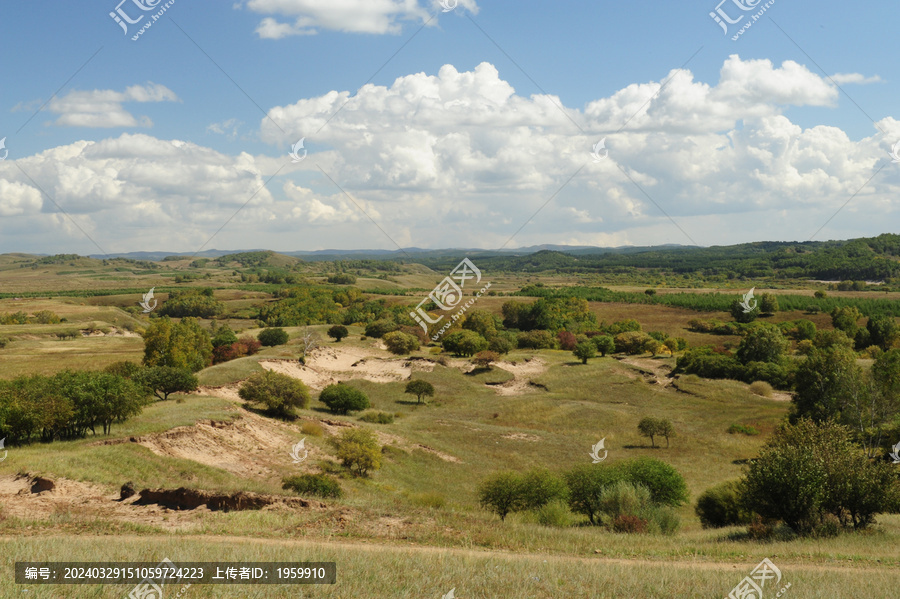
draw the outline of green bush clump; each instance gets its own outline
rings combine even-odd
[[[289,337],[288,333],[284,329],[277,327],[264,329],[258,334],[257,339],[263,346],[270,347],[287,344]]]
[[[735,525],[747,525],[751,523],[752,513],[745,507],[741,498],[740,481],[734,480],[726,481],[708,489],[701,494],[696,503],[695,512],[699,518],[704,528],[717,528]]]
[[[361,391],[344,383],[337,383],[325,387],[320,394],[319,400],[327,405],[332,412],[336,414],[346,414],[351,411],[361,411],[371,406],[368,397]]]
[[[282,479],[282,488],[286,490],[291,490],[301,495],[313,495],[325,498],[339,498],[343,496],[343,492],[338,481],[326,474],[303,474],[301,475],[289,476]]]
[[[755,427],[747,425],[732,424],[727,431],[730,434],[734,434],[741,433],[750,436],[755,436],[759,434],[759,431]]]
[[[366,411],[359,415],[358,420],[365,422],[379,424],[392,424],[394,421],[394,415],[388,412],[380,411],[374,410],[376,411]]]

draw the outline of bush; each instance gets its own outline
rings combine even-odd
[[[778,362],[785,353],[790,343],[784,338],[780,329],[773,325],[761,325],[752,328],[742,340],[737,351],[737,358],[744,364],[751,362]]]
[[[499,360],[500,356],[496,353],[490,350],[486,350],[477,353],[471,360],[474,365],[480,368],[490,368],[491,364]]]
[[[573,333],[563,330],[562,330],[557,333],[557,343],[559,348],[565,351],[573,351],[578,343],[576,337]]]
[[[164,366],[153,366],[134,371],[133,378],[148,389],[160,400],[167,400],[172,393],[189,393],[195,391],[199,385],[199,380],[189,369]]]
[[[308,435],[319,437],[324,436],[325,430],[319,422],[309,421],[305,421],[300,425],[300,430],[303,434]]]
[[[572,525],[572,518],[571,513],[565,501],[558,499],[554,499],[534,511],[539,524],[559,528],[566,528]]]
[[[374,410],[372,411],[366,411],[359,415],[358,420],[365,422],[379,424],[392,424],[394,421],[394,415],[388,412]]]
[[[270,347],[287,344],[289,338],[289,334],[280,327],[263,329],[258,335],[257,339],[262,346]]]
[[[550,332],[545,330],[533,330],[535,331],[521,332],[517,335],[517,347],[521,349],[554,349],[556,346],[556,340]]]
[[[596,356],[596,346],[590,340],[577,344],[572,354],[582,361],[582,364],[587,364],[588,360]]]
[[[390,352],[397,355],[406,355],[414,351],[419,349],[420,344],[418,338],[412,335],[398,331],[394,331],[383,335],[382,339]]]
[[[726,431],[730,434],[734,434],[741,433],[750,436],[755,436],[759,434],[759,431],[752,426],[748,426],[736,424],[732,424]]]
[[[166,301],[158,310],[159,316],[183,317],[212,318],[224,312],[225,307],[223,303],[214,299],[212,289],[192,289],[171,292]]]
[[[330,284],[347,285],[352,285],[357,282],[357,278],[351,274],[343,273],[338,274],[327,277],[326,281]]]
[[[647,532],[648,525],[648,521],[642,518],[635,516],[626,515],[616,516],[612,523],[611,527],[613,531],[619,533],[642,534]]]
[[[565,481],[560,477],[545,469],[535,469],[524,474],[521,478],[520,500],[522,509],[537,510],[554,500],[564,500],[567,496],[567,489]]]
[[[301,475],[289,476],[282,479],[282,488],[286,490],[291,490],[301,495],[312,495],[325,498],[339,498],[343,496],[343,492],[337,480],[325,474],[303,474]]]
[[[626,353],[632,355],[640,354],[644,352],[644,348],[647,341],[653,338],[645,333],[637,331],[629,331],[617,334],[614,338],[615,351],[618,353]]]
[[[399,330],[399,325],[391,320],[381,319],[368,324],[365,329],[365,335],[368,337],[381,338],[383,335]]]
[[[269,371],[255,372],[239,387],[239,395],[244,401],[261,405],[269,412],[277,415],[290,417],[294,415],[294,408],[307,409],[310,402],[310,396],[306,387],[301,381],[280,373]]]
[[[740,481],[726,481],[708,489],[701,494],[696,503],[695,512],[699,518],[704,528],[717,528],[729,526],[750,524],[752,515],[743,504],[741,497]]]
[[[440,509],[444,507],[446,503],[445,497],[439,493],[435,492],[425,492],[421,493],[415,493],[410,496],[411,501],[415,504],[434,509]]]
[[[749,389],[751,393],[764,397],[771,397],[773,390],[772,386],[768,383],[764,381],[756,381],[750,384]]]
[[[510,334],[504,333],[497,333],[488,339],[488,349],[500,355],[505,355],[514,349],[516,349],[516,342],[515,337]]]
[[[337,450],[337,456],[343,466],[360,476],[366,476],[370,470],[375,470],[381,467],[381,449],[377,442],[375,435],[367,429],[355,428],[343,431],[337,438],[332,437],[329,441]]]
[[[587,516],[591,524],[600,524],[601,513],[600,504],[600,497],[604,488],[621,479],[621,473],[618,468],[609,466],[601,466],[582,464],[565,473],[564,479],[568,488],[568,503],[572,512]]]
[[[688,501],[688,492],[686,484],[681,474],[670,465],[655,458],[647,457],[641,457],[630,461],[622,462],[621,467],[624,480],[645,486],[649,489],[652,500],[656,503],[676,507]]]
[[[408,382],[405,388],[405,393],[409,394],[416,395],[417,399],[417,403],[421,403],[423,397],[433,397],[435,393],[435,390],[432,384],[426,381],[417,379]]]
[[[370,403],[368,398],[362,391],[343,383],[337,383],[325,387],[320,394],[319,400],[327,405],[332,412],[336,414],[346,414],[351,411],[356,411],[363,410],[370,407]]]
[[[443,339],[442,346],[445,350],[462,357],[471,357],[479,352],[487,349],[489,343],[481,335],[473,331],[465,330],[452,333],[448,335]]]
[[[655,447],[654,436],[661,436],[666,438],[668,448],[669,442],[669,438],[674,435],[674,428],[671,422],[667,419],[660,419],[652,417],[645,417],[639,422],[638,427],[639,432],[642,436],[650,438],[652,447]]]
[[[349,331],[345,326],[341,325],[334,325],[328,329],[327,334],[329,337],[333,338],[336,342],[340,342],[341,340],[349,335]]]
[[[176,323],[166,317],[154,319],[143,334],[144,346],[143,364],[149,366],[169,366],[179,368],[188,368],[194,373],[211,365],[213,348],[208,334],[194,318],[185,318]]]
[[[614,352],[615,350],[615,343],[613,337],[606,335],[598,335],[591,338],[591,340],[594,344],[597,350],[601,355],[603,357]]]
[[[236,342],[230,345],[221,345],[213,349],[213,363],[217,364],[243,357],[256,354],[261,347],[261,343],[257,340],[250,337],[242,337]]]
[[[498,515],[502,522],[508,514],[523,509],[523,498],[522,494],[523,484],[520,476],[512,472],[500,472],[485,479],[478,487],[479,502],[482,507]]]
[[[232,345],[238,341],[237,336],[227,323],[222,326],[213,330],[213,334],[211,340],[212,347],[215,348]]]

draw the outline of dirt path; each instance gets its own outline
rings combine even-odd
[[[492,365],[508,372],[514,375],[513,379],[500,385],[491,385],[498,395],[506,396],[523,394],[530,390],[534,390],[536,386],[531,379],[544,373],[547,369],[547,365],[545,361],[538,357],[532,357],[519,362],[514,362],[502,361],[496,362]]]

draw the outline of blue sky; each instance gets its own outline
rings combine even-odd
[[[900,138],[900,80],[893,41],[900,5],[875,1],[863,10],[848,3],[774,3],[735,41],[731,37],[767,4],[760,0],[726,0],[719,8],[734,21],[727,36],[709,15],[718,2],[488,2],[460,0],[446,13],[437,0],[246,0],[230,3],[177,0],[135,41],[131,38],[167,1],[126,0],[119,8],[134,21],[126,35],[110,16],[119,0],[82,3],[4,3],[0,9],[0,29],[7,57],[0,65],[0,136],[10,154],[0,164],[0,251],[101,253],[145,250],[385,248],[407,247],[514,247],[545,243],[611,246],[672,243],[714,245],[763,240],[836,239],[896,232],[900,167],[888,154]],[[302,136],[307,156],[295,164],[287,153]],[[592,146],[605,137],[608,158],[592,158]]]

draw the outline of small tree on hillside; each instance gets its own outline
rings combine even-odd
[[[165,366],[153,366],[139,370],[132,378],[148,389],[160,400],[167,400],[172,393],[189,393],[194,391],[198,388],[199,380],[191,371],[185,368],[177,368]]]
[[[384,334],[382,339],[389,352],[398,355],[406,355],[419,349],[420,345],[418,338],[410,334],[399,331],[396,331]]]
[[[479,502],[484,508],[498,515],[502,522],[508,514],[524,508],[523,480],[518,474],[511,472],[501,472],[488,477],[478,487]]]
[[[651,438],[651,447],[655,447],[655,436],[661,435],[659,419],[647,416],[641,420],[638,425],[638,429],[641,436]]]
[[[493,363],[499,360],[499,355],[495,352],[489,350],[485,350],[477,353],[471,360],[471,362],[480,368],[489,369]]]
[[[615,342],[612,336],[606,335],[599,335],[592,338],[591,340],[594,344],[596,348],[601,354],[602,357],[615,352]]]
[[[305,364],[305,360],[308,354],[318,347],[319,347],[321,339],[315,331],[306,326],[300,338],[301,355],[300,362]]]
[[[351,411],[358,411],[370,407],[370,403],[368,398],[362,391],[343,383],[328,385],[320,394],[319,400],[327,405],[332,412],[336,414],[346,414]]]
[[[408,381],[404,392],[408,394],[416,395],[417,399],[417,403],[422,403],[422,398],[426,396],[432,398],[435,394],[435,390],[432,384],[426,381],[419,379]]]
[[[582,364],[587,364],[588,360],[596,356],[596,347],[592,341],[585,341],[576,345],[573,354],[582,361]]]
[[[667,443],[666,447],[669,448],[669,438],[674,435],[674,428],[670,420],[666,419],[658,419],[658,434],[665,437]]]
[[[329,442],[337,449],[337,456],[343,466],[360,476],[366,476],[370,470],[375,470],[381,467],[381,449],[373,432],[364,428],[354,428],[342,432],[339,436],[330,438]]]
[[[255,372],[252,376],[242,383],[239,389],[239,395],[245,402],[260,404],[271,413],[282,416],[294,416],[294,408],[300,408],[304,409],[309,406],[310,398],[308,390],[302,382],[289,376],[271,371]]]
[[[349,332],[345,326],[341,325],[334,325],[327,330],[327,335],[332,338],[337,342],[339,342],[344,338],[348,336]]]
[[[257,338],[262,346],[271,347],[287,344],[289,338],[288,333],[281,328],[275,327],[263,329],[259,334]]]

